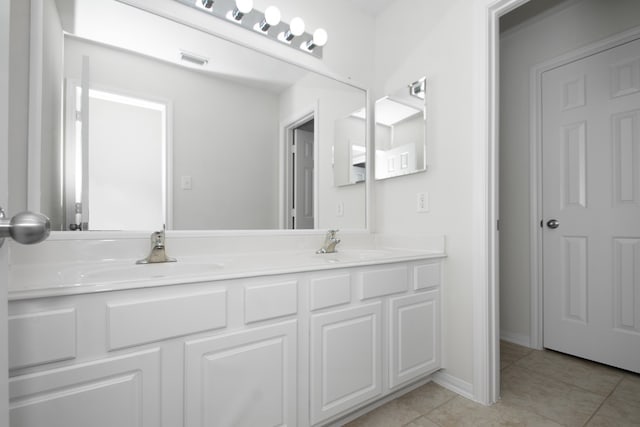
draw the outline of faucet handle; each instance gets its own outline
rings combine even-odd
[[[333,238],[335,238],[336,234],[341,230],[337,229],[329,229],[327,232],[328,237]]]

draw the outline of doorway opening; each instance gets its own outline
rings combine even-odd
[[[542,75],[564,65],[574,64],[616,45],[613,39],[627,37],[637,24],[640,8],[631,1],[622,1],[614,6],[591,0],[568,0],[560,3],[543,0],[532,0],[501,17],[500,22],[500,177],[499,181],[500,217],[500,336],[504,340],[525,346],[540,349],[547,346],[543,339],[543,278],[546,273],[542,268],[544,258],[543,245],[578,223],[575,219],[558,218],[543,209],[551,205],[542,196],[542,189],[546,194],[554,181],[543,181],[549,174],[542,157],[543,120],[546,124],[563,113],[573,115],[563,128],[567,132],[551,131],[565,147],[556,157],[571,167],[558,177],[567,183],[562,189],[564,196],[578,195],[576,204],[565,203],[563,210],[583,211],[595,204],[594,183],[604,186],[603,197],[609,205],[613,204],[615,183],[590,175],[595,168],[587,162],[600,161],[602,168],[610,168],[614,163],[615,147],[606,147],[601,155],[593,155],[589,132],[582,135],[579,124],[586,120],[579,117],[581,107],[589,108],[596,96],[588,87],[595,79],[576,69],[565,76],[558,76],[560,89],[549,92],[564,103],[559,113],[543,119],[542,107],[544,103]],[[615,247],[610,241],[604,249],[602,244],[587,243],[588,235],[574,230],[557,245],[559,252],[556,257],[566,263],[559,269],[565,273],[560,283],[565,289],[560,297],[568,314],[574,313],[572,322],[582,322],[579,318],[591,310],[588,323],[599,316],[615,319],[614,314],[606,315],[594,305],[600,299],[586,294],[593,289],[593,278],[587,281],[588,255],[598,248],[614,267]],[[600,88],[608,93],[617,81],[612,76],[601,81]],[[616,271],[606,275],[616,287]],[[602,66],[607,72],[616,70],[616,64]],[[606,118],[606,126],[615,125],[617,121]],[[630,65],[628,76],[630,82],[635,78]],[[602,134],[614,138],[615,133],[613,129]],[[622,246],[625,251],[629,242],[625,240]],[[567,270],[570,260],[574,271]],[[617,307],[611,300],[606,306]],[[559,223],[548,221],[552,219],[560,219]],[[565,36],[568,29],[572,40]],[[575,76],[585,74],[585,80]],[[600,225],[610,222],[621,221],[601,221]],[[543,43],[552,39],[555,43]]]
[[[286,163],[285,169],[286,183],[285,187],[286,195],[285,220],[286,229],[299,230],[316,228],[317,217],[316,212],[316,169],[315,164],[317,160],[316,149],[316,126],[315,111],[301,117],[285,127]]]
[[[153,223],[154,227],[171,226],[168,211],[168,152],[169,146],[168,123],[169,107],[167,103],[154,101],[108,89],[91,87],[84,93],[81,83],[69,80],[67,86],[65,125],[65,230],[143,230]]]

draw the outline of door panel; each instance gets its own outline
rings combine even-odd
[[[314,175],[314,133],[297,129],[294,132],[294,138],[296,147],[295,168],[295,208],[296,212],[295,223],[295,229],[314,229],[314,196],[313,191],[314,187],[314,183],[313,179]]]
[[[546,225],[543,234],[544,347],[549,348],[640,373],[640,229],[640,40],[636,40],[545,72],[542,79],[543,214],[545,223],[551,219],[559,220],[559,227],[554,229]]]

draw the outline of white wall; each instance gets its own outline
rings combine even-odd
[[[427,172],[376,182],[376,231],[388,233],[429,233],[446,235],[448,257],[445,267],[443,343],[445,348],[443,359],[448,373],[470,386],[473,380],[473,306],[474,278],[472,272],[474,257],[472,237],[473,229],[473,163],[472,150],[479,137],[472,134],[473,114],[472,107],[474,68],[473,57],[474,6],[470,0],[397,0],[384,9],[376,21],[375,52],[375,99],[427,75]],[[430,213],[416,213],[416,196],[417,192],[429,192]]]
[[[530,222],[539,220],[530,216],[530,196],[529,167],[530,157],[529,132],[530,98],[529,94],[530,72],[532,68],[553,58],[640,24],[640,3],[636,0],[584,0],[568,2],[555,9],[555,13],[542,15],[508,31],[501,36],[500,129],[500,218],[501,222],[500,259],[500,313],[502,337],[527,345],[530,338]]]
[[[278,98],[276,94],[219,78],[212,78],[203,73],[137,55],[68,37],[65,42],[65,77],[80,80],[82,54],[90,57],[90,81],[97,86],[153,100],[170,102],[172,109],[173,149],[173,229],[272,229],[278,226]],[[192,176],[192,190],[181,190],[181,176]]]

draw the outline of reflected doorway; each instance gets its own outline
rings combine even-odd
[[[289,203],[287,211],[287,229],[315,229],[314,202],[314,180],[315,124],[314,115],[312,114],[304,117],[288,128],[288,144],[287,167],[289,178],[287,188]]]
[[[66,226],[68,230],[147,230],[151,224],[156,228],[171,224],[167,215],[167,126],[168,104],[122,94],[116,91],[90,88],[85,95],[81,85],[75,82],[69,82],[67,96],[66,127],[65,196]]]

